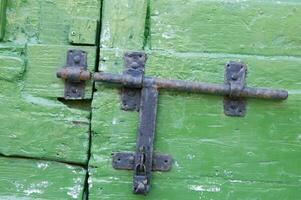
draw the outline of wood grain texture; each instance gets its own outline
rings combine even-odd
[[[98,27],[97,22],[96,20],[87,18],[75,18],[71,21],[70,25],[69,36],[69,42],[72,44],[78,44],[95,45],[96,40],[96,36],[98,32],[97,27]]]
[[[24,42],[50,44],[68,44],[68,37],[70,30],[70,25],[73,19],[78,17],[85,18],[95,21],[99,20],[100,4],[100,0],[52,0],[48,1],[32,0],[22,1],[16,0],[8,1],[8,8],[9,10],[7,18],[7,22],[6,33],[4,41]],[[94,35],[86,34],[85,30],[80,30],[79,34],[84,35],[90,40],[95,38]]]
[[[16,159],[0,158],[0,189],[1,199],[9,200],[16,199],[20,199],[24,200],[35,199],[48,200],[53,199],[57,200],[74,199],[83,199],[83,188],[85,177],[85,171],[83,168],[54,162],[29,160],[23,159]]]
[[[25,50],[24,45],[19,45],[9,46],[0,44],[0,80],[4,80],[12,82],[16,82],[22,78],[25,71],[25,58],[24,53],[25,55],[24,48]]]
[[[70,46],[32,45],[27,45],[27,51],[20,45],[15,46],[1,45],[0,50],[1,67],[0,80],[0,100],[1,98],[0,111],[1,126],[0,135],[0,153],[9,156],[22,156],[64,161],[64,162],[79,163],[87,163],[89,143],[89,103],[71,102],[61,102],[56,99],[63,96],[64,84],[57,79],[55,75],[56,69],[64,65],[67,48],[75,48]],[[81,49],[87,50],[90,62],[89,65],[91,71],[94,68],[95,48],[91,47],[87,48],[81,47]],[[91,99],[92,86],[87,87],[86,97]],[[25,58],[28,58],[26,71],[25,68]]]
[[[187,199],[270,199],[275,198],[288,199],[297,199],[301,195],[299,190],[301,174],[299,168],[301,161],[298,156],[301,152],[299,123],[301,119],[301,110],[297,103],[301,101],[300,81],[300,69],[301,59],[296,57],[286,57],[252,56],[232,54],[178,53],[148,51],[149,56],[146,68],[146,74],[159,77],[185,79],[216,83],[223,83],[224,63],[230,60],[240,60],[248,65],[248,75],[247,82],[248,86],[257,86],[288,89],[290,97],[287,101],[279,102],[249,99],[245,118],[233,118],[225,116],[223,112],[222,97],[174,92],[161,91],[159,100],[155,147],[155,152],[170,153],[174,159],[172,171],[163,173],[155,172],[152,181],[152,190],[146,199],[177,199],[181,197]],[[132,177],[132,172],[114,170],[111,165],[111,152],[130,151],[135,150],[136,132],[138,125],[138,113],[120,111],[120,97],[118,93],[118,88],[104,84],[99,84],[94,97],[92,106],[93,112],[91,124],[93,133],[92,144],[92,156],[90,162],[90,199],[96,199],[100,195],[105,199],[141,199],[131,193]],[[101,57],[105,58],[100,65],[101,69],[118,72],[122,70],[122,51],[102,50]]]
[[[87,156],[89,136],[89,111],[80,109],[77,107],[70,107],[54,99],[49,99],[41,97],[36,97],[26,93],[22,93],[22,88],[17,84],[4,81],[0,81],[0,86],[1,90],[0,95],[1,102],[0,107],[0,118],[1,122],[0,139],[0,153],[6,155],[12,155],[32,157],[57,160],[76,163],[85,163],[87,160]]]
[[[151,30],[151,49],[170,50],[185,52],[216,52],[246,54],[259,55],[301,55],[301,37],[299,33],[301,32],[301,3],[297,0],[283,0],[279,1],[273,0],[248,0],[244,1],[226,0],[167,0],[163,1],[157,0],[151,0],[150,10]]]
[[[130,49],[135,50],[143,48],[144,40],[145,22],[147,9],[147,0],[104,0],[103,5],[101,37],[100,42],[102,48],[119,48]]]
[[[57,163],[62,162],[76,164],[82,166],[87,164],[89,145],[90,109],[90,101],[92,97],[92,83],[87,81],[84,101],[65,101],[60,99],[64,94],[64,82],[56,77],[56,70],[64,66],[66,62],[66,54],[68,49],[80,49],[87,51],[89,70],[94,71],[95,67],[96,51],[95,42],[97,31],[96,29],[100,14],[100,0],[49,0],[45,1],[37,0],[9,0],[7,6],[7,23],[5,29],[5,36],[0,45],[0,169],[0,199],[83,199],[86,173],[83,168]],[[0,15],[0,31],[3,30],[3,14],[2,9]],[[82,46],[68,46],[69,42],[78,44]],[[14,159],[17,157],[23,157],[29,159]],[[33,159],[41,159],[49,161],[37,161]],[[71,32],[77,33],[69,38]],[[0,0],[1,9],[4,1]],[[89,43],[89,47],[83,45]]]

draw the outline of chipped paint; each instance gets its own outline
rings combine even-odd
[[[189,185],[188,188],[193,191],[200,192],[220,192],[221,189],[219,188],[221,187],[213,186],[196,185]]]

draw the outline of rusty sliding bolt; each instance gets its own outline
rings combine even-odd
[[[57,71],[57,77],[65,80],[76,81],[86,81],[91,79],[91,74],[90,72],[80,68],[73,68],[69,67],[71,68],[62,68]]]
[[[162,79],[158,78],[146,77],[141,81],[130,76],[128,77],[123,75],[117,74],[108,73],[100,72],[96,72],[93,77],[94,81],[104,82],[115,83],[123,85],[127,85],[127,87],[137,88],[141,88],[147,86],[153,86],[159,89],[169,89],[181,91],[185,91],[199,93],[212,94],[216,95],[227,96],[231,94],[231,89],[230,85],[222,84],[215,84],[196,82],[191,81],[175,80]],[[265,99],[281,100],[285,100],[288,96],[288,92],[286,90],[270,89],[250,87],[244,87],[241,91],[235,94],[236,97],[249,97]]]
[[[142,80],[128,75],[116,74],[100,72],[96,72],[92,77],[90,72],[81,70],[60,69],[57,73],[57,77],[67,80],[73,79],[80,80],[89,80],[92,78],[97,82],[103,82],[114,83],[133,88],[141,88],[145,86],[153,86],[159,89],[169,89],[181,91],[185,91],[199,93],[212,94],[217,95],[226,96],[231,94],[231,90],[230,85],[205,83],[189,81],[177,80],[159,79],[161,78],[146,77]],[[249,87],[244,87],[241,91],[234,95],[237,97],[248,97],[266,99],[280,100],[284,100],[288,98],[288,93],[286,90],[272,89]]]

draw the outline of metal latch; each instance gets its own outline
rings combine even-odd
[[[66,99],[83,99],[85,94],[84,95],[85,89],[85,82],[86,80],[90,80],[91,78],[90,72],[87,71],[87,54],[85,51],[77,50],[68,50],[67,55],[67,59],[65,67],[61,69],[57,72],[57,76],[65,80],[65,84],[64,97]]]
[[[146,54],[138,52],[133,52],[131,53],[125,53],[124,58],[124,70],[123,75],[126,76],[133,77],[138,80],[139,83],[143,83],[142,82],[144,75],[144,71],[146,59],[147,59]],[[141,89],[133,88],[132,89],[130,84],[128,87],[126,81],[121,91],[121,95],[122,109],[124,110],[128,110],[130,111],[135,110],[139,111],[140,106],[141,90]],[[142,85],[139,86],[142,87]]]
[[[246,101],[244,97],[239,97],[240,92],[244,89],[247,69],[246,65],[236,62],[230,62],[226,64],[225,69],[225,85],[229,85],[230,87],[230,93],[229,95],[224,97],[224,113],[229,116],[244,116],[246,111]]]
[[[217,84],[203,83],[179,80],[170,80],[144,76],[144,67],[147,56],[143,53],[137,52],[125,53],[124,59],[125,63],[125,70],[123,74],[116,74],[101,72],[97,72],[92,75],[83,67],[79,64],[75,65],[73,62],[57,72],[57,77],[65,79],[66,85],[71,84],[73,88],[78,86],[81,90],[83,85],[75,85],[80,82],[91,79],[95,81],[119,84],[124,87],[122,97],[123,110],[140,110],[139,126],[137,136],[136,150],[135,153],[114,153],[112,165],[116,169],[125,169],[134,171],[133,180],[133,192],[137,194],[146,194],[150,188],[151,171],[167,171],[171,169],[172,159],[169,155],[154,154],[153,146],[155,134],[158,94],[158,90],[163,89],[169,89],[181,91],[219,95],[224,96],[224,113],[229,116],[244,116],[246,109],[245,98],[249,97],[265,99],[283,100],[288,97],[288,92],[284,90],[276,90],[260,88],[247,87],[245,83],[247,67],[244,64],[236,62],[229,62],[225,68],[225,84]],[[65,98],[70,98],[69,86],[65,86]],[[72,98],[81,98],[81,95],[72,95]],[[78,54],[73,50],[73,56]],[[79,61],[81,64],[85,62]]]

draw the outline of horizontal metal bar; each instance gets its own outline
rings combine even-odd
[[[62,68],[58,70],[56,74],[58,78],[65,79],[63,80],[68,80],[72,79],[72,81],[86,81],[91,79],[91,75],[90,72],[83,69],[77,68],[73,68],[69,67],[71,68]]]
[[[230,85],[220,84],[215,84],[196,82],[191,81],[175,80],[161,79],[159,78],[145,77],[141,83],[141,80],[130,76],[126,76],[118,74],[106,73],[102,72],[98,72],[93,75],[95,81],[107,82],[111,83],[115,83],[123,85],[127,85],[127,87],[140,88],[144,86],[154,86],[160,89],[169,89],[181,91],[186,91],[190,92],[212,94],[217,95],[226,96],[231,94],[231,90]],[[244,87],[235,97],[248,97],[264,99],[283,100],[287,99],[289,93],[285,90],[271,89],[262,88],[250,87]]]

